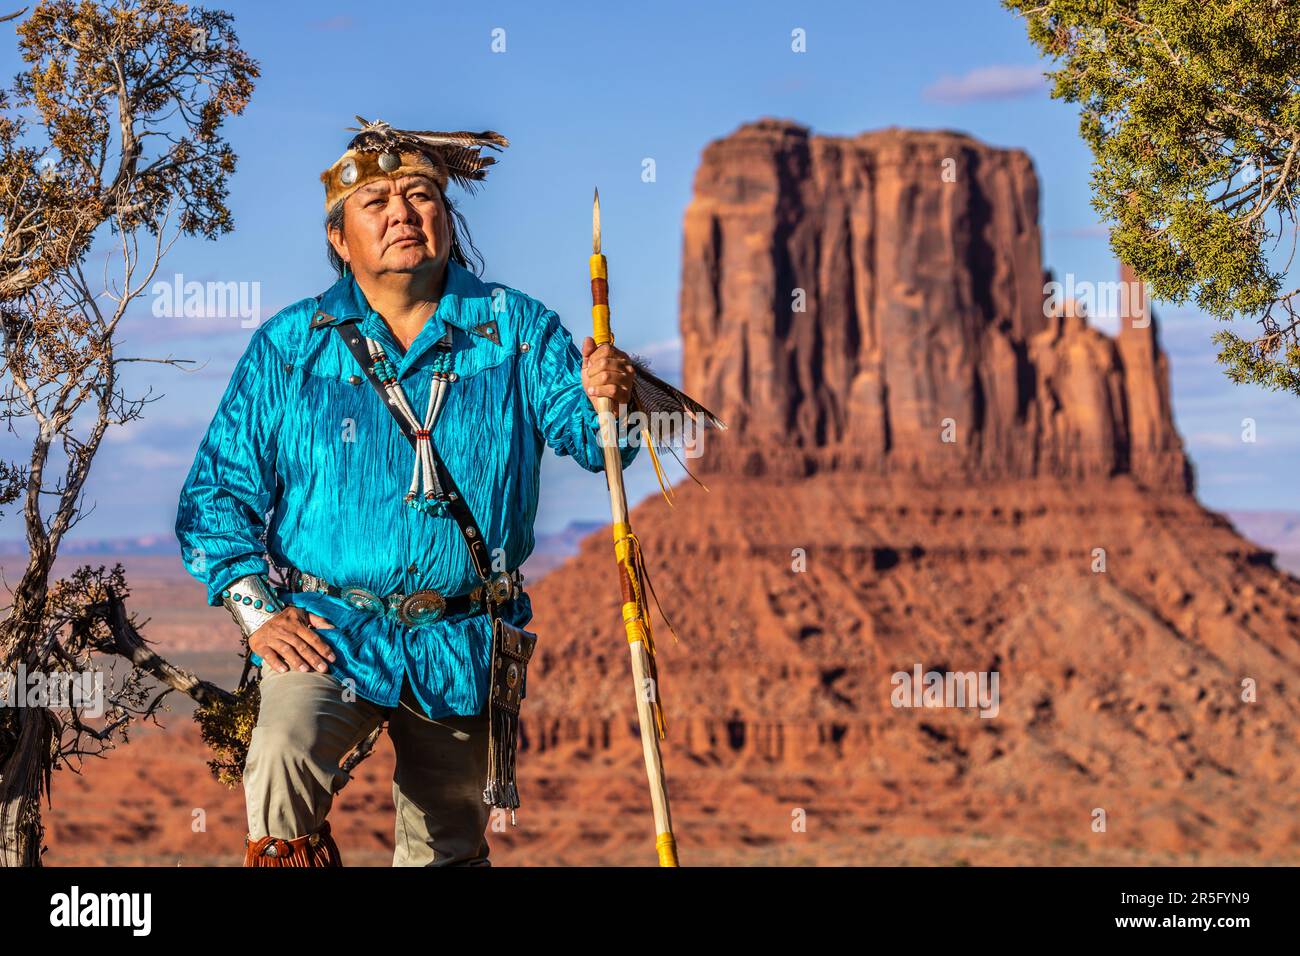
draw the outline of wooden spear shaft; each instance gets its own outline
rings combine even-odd
[[[654,707],[660,691],[651,677],[652,668],[642,614],[650,614],[643,600],[633,600],[642,590],[643,582],[635,581],[636,567],[631,555],[630,532],[620,450],[617,439],[616,414],[610,397],[596,397],[595,404],[599,416],[607,482],[610,495],[615,550],[623,596],[623,617],[630,651],[639,723],[656,831],[656,845],[660,867],[678,867],[675,838],[672,831],[669,804],[659,745],[659,734]],[[607,261],[601,253],[599,196],[596,190],[593,205],[593,254],[589,260],[592,292],[593,338],[597,346],[614,343],[608,303]]]

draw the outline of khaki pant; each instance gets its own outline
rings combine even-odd
[[[490,865],[485,831],[491,809],[481,798],[487,775],[488,716],[441,718],[434,722],[425,717],[404,683],[400,704],[391,710],[357,697],[345,699],[343,685],[328,673],[290,671],[281,673],[262,667],[260,715],[254,727],[243,776],[249,835],[254,842],[267,834],[288,840],[316,831],[326,819],[335,795],[352,777],[338,766],[342,757],[386,718],[396,757],[392,794],[396,809],[394,866]]]

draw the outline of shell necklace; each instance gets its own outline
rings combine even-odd
[[[414,470],[410,487],[404,499],[410,507],[436,515],[445,515],[447,511],[447,497],[434,464],[431,440],[432,429],[443,407],[449,383],[456,380],[456,373],[452,371],[451,332],[450,328],[434,346],[433,373],[428,404],[423,424],[417,418],[397,378],[397,371],[379,343],[369,337],[365,337],[374,373],[384,387],[390,404],[397,409],[416,437]]]

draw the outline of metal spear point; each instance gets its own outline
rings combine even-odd
[[[656,831],[656,846],[660,866],[677,867],[678,862],[658,741],[666,735],[666,725],[660,700],[649,611],[643,588],[648,580],[639,543],[630,526],[623,481],[622,460],[617,438],[617,422],[612,400],[607,397],[595,397],[595,404],[599,417],[606,475],[610,495],[615,552],[623,599],[622,614],[631,656],[639,723]],[[596,189],[593,206],[593,254],[590,259],[594,340],[597,346],[614,343],[608,301],[607,262],[601,252],[601,237],[599,195]]]

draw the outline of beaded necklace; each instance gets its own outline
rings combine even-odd
[[[389,401],[407,421],[416,437],[415,460],[412,482],[404,500],[410,507],[436,515],[445,515],[447,511],[447,498],[433,462],[431,436],[433,427],[444,404],[448,385],[456,380],[456,373],[452,371],[451,332],[449,328],[442,338],[435,344],[429,400],[423,425],[416,417],[402,387],[397,381],[397,371],[379,343],[369,337],[365,338],[375,374],[384,386]],[[420,494],[421,480],[424,488]]]

